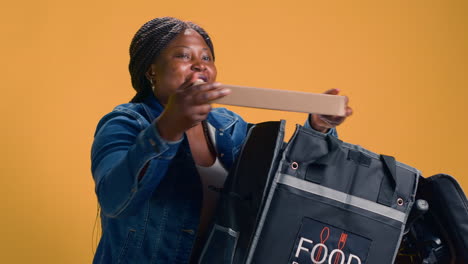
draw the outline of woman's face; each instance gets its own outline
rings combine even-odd
[[[147,74],[153,75],[154,90],[154,94],[163,105],[167,104],[168,99],[183,83],[191,80],[192,78],[201,79],[206,82],[214,82],[216,79],[217,71],[213,60],[213,56],[210,49],[207,45],[205,41],[199,33],[191,29],[187,29],[181,33],[169,43],[167,47],[163,50],[151,66]]]

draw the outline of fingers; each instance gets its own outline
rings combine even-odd
[[[340,90],[341,89],[333,88],[331,89],[330,89],[324,92],[324,94],[335,95],[339,94]]]
[[[230,89],[224,88],[218,88],[211,90],[198,92],[194,97],[194,103],[199,105],[203,104],[207,104],[211,103],[211,101],[221,98],[231,93]]]
[[[351,116],[353,113],[353,112],[352,108],[348,106],[349,101],[349,97],[348,96],[344,96],[345,98],[345,117]],[[324,92],[324,94],[334,95],[338,95],[340,91],[340,89],[334,88],[332,89],[330,89]],[[327,116],[327,118],[338,118],[340,117]]]
[[[193,101],[192,103],[196,105],[207,104],[214,100],[219,99],[231,93],[230,89],[226,88],[221,88],[221,83],[207,83],[197,84],[193,85],[185,90],[186,96],[191,97]]]
[[[202,80],[194,73],[190,78],[179,87],[178,91],[183,94],[183,95],[190,103],[195,105],[208,104],[212,101],[223,97],[231,93],[230,89],[226,88],[221,88],[221,83],[216,82],[212,83],[206,83]]]
[[[345,116],[348,117],[352,115],[353,113],[353,109],[351,107],[347,106],[345,110]]]
[[[348,106],[349,98],[345,95],[345,115],[343,116],[324,115],[320,114],[312,114],[310,120],[312,128],[325,134],[327,130],[338,126],[344,122],[347,118],[353,114],[353,109]],[[324,94],[335,95],[339,95],[340,90],[335,88],[325,91]]]
[[[345,117],[337,116],[318,115],[318,118],[321,120],[319,121],[325,122],[321,125],[328,127],[329,128],[335,127],[341,124],[345,119]]]
[[[221,98],[231,93],[230,89],[226,88],[221,88],[221,83],[208,83],[196,84],[191,86],[187,86],[185,82],[184,84],[179,87],[176,91],[176,97],[185,105],[195,105],[208,104],[212,101]]]
[[[211,83],[201,83],[193,81],[188,81],[184,83],[177,89],[181,92],[183,92],[189,94],[210,90],[220,88],[221,84],[217,82]]]
[[[221,88],[221,83],[202,83],[190,86],[182,85],[180,89],[177,90],[174,99],[175,107],[179,109],[179,113],[184,116],[186,120],[192,120],[188,122],[198,123],[200,121],[204,120],[208,114],[211,110],[211,101],[212,101],[225,96],[230,93],[230,90],[226,88]]]

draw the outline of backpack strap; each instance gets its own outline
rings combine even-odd
[[[384,169],[386,172],[381,182],[379,194],[377,202],[384,205],[391,207],[395,204],[395,197],[399,194],[398,185],[398,181],[396,171],[396,162],[394,157],[385,155],[380,155],[380,158],[383,164]],[[396,202],[397,204],[404,203],[404,200],[400,200],[399,197]]]

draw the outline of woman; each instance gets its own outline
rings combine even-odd
[[[94,263],[187,263],[196,260],[218,197],[207,186],[221,187],[229,169],[234,161],[248,130],[248,124],[237,115],[223,108],[211,109],[210,101],[229,95],[230,90],[222,88],[216,81],[213,44],[207,33],[197,25],[167,17],[153,19],[145,24],[135,35],[130,46],[130,61],[129,68],[133,86],[137,93],[130,103],[117,106],[113,111],[102,118],[97,127],[92,149],[92,171],[96,186],[96,192],[100,206],[103,233],[94,258]],[[344,118],[311,115],[306,124],[322,132],[334,133],[333,127],[343,122]],[[337,94],[338,90],[330,90],[329,94]],[[351,109],[347,107],[347,115],[351,115]],[[204,82],[197,85],[199,79]]]

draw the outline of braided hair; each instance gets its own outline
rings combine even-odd
[[[214,50],[212,42],[206,31],[199,26],[191,22],[187,22],[171,17],[163,17],[161,18],[156,18],[144,24],[137,32],[133,38],[130,47],[130,55],[129,70],[131,77],[132,86],[136,90],[136,94],[130,102],[142,102],[146,97],[152,93],[151,83],[146,77],[146,73],[150,66],[168,44],[172,40],[180,33],[187,29],[192,29],[199,33],[205,41],[214,57]]]

